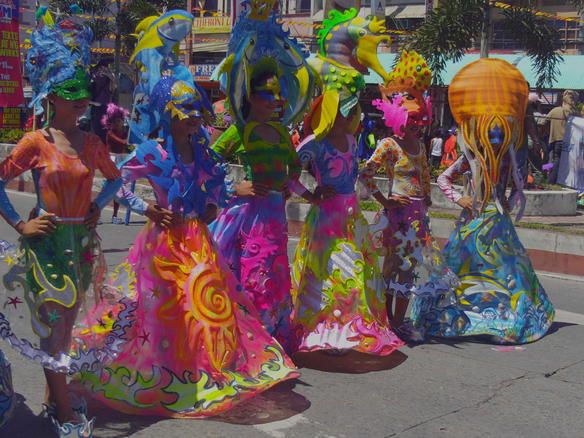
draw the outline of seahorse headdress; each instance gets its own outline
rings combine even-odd
[[[380,87],[382,99],[373,100],[373,105],[384,113],[385,124],[393,129],[394,135],[403,136],[405,126],[411,123],[427,127],[432,121],[432,112],[430,99],[425,95],[431,83],[432,74],[424,58],[415,51],[403,51],[398,63],[389,75],[386,83]]]
[[[284,30],[278,20],[279,16],[275,10],[275,0],[254,0],[249,4],[249,8],[241,14],[233,29],[229,43],[227,57],[221,65],[219,71],[222,88],[227,97],[234,121],[242,126],[246,122],[243,108],[245,99],[249,97],[251,80],[264,72],[272,72],[278,79],[282,104],[282,123],[286,125],[298,119],[302,114],[312,98],[315,77],[306,60],[309,54],[305,47],[289,36],[290,32]]]
[[[90,43],[93,37],[93,33],[89,27],[78,24],[69,19],[55,23],[51,17],[49,11],[44,11],[44,24],[41,28],[34,31],[31,36],[31,47],[26,57],[25,69],[33,89],[33,98],[29,106],[35,107],[37,113],[42,113],[42,106],[37,104],[49,94],[53,93],[67,100],[77,100],[91,97],[89,90],[89,76],[87,71],[90,61]]]
[[[382,77],[385,82],[388,74],[380,63],[377,53],[378,46],[382,43],[390,44],[391,40],[387,34],[384,22],[374,17],[363,18],[358,16],[358,9],[352,8],[344,11],[331,10],[328,15],[317,35],[317,41],[319,45],[319,54],[310,60],[310,64],[320,75],[322,82],[322,98],[317,101],[305,122],[305,128],[312,130],[318,139],[325,137],[333,125],[339,113],[346,118],[357,107],[359,94],[365,87],[364,75],[371,69]]]
[[[515,152],[522,144],[524,133],[524,121],[528,99],[528,83],[518,69],[504,60],[492,58],[484,58],[469,64],[461,69],[454,77],[449,88],[449,101],[452,113],[460,127],[459,142],[472,165],[475,199],[482,211],[493,196],[497,196],[494,186],[501,182],[501,172],[503,160],[509,155],[513,166],[513,176],[519,198],[521,202],[520,217],[524,204],[522,197],[522,182],[518,175],[515,157]]]

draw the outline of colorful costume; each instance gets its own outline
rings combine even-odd
[[[70,352],[71,336],[70,329],[88,292],[99,298],[105,269],[96,232],[87,228],[83,223],[90,207],[93,180],[96,170],[100,171],[107,181],[101,192],[93,202],[101,209],[111,200],[120,185],[119,172],[110,159],[105,145],[95,135],[85,134],[83,148],[78,156],[67,155],[50,142],[44,130],[38,130],[24,136],[5,161],[0,164],[0,212],[13,226],[22,220],[8,200],[4,187],[6,183],[28,170],[32,171],[37,194],[36,214],[51,213],[55,215],[56,230],[47,236],[23,238],[21,248],[16,254],[5,256],[2,260],[11,267],[4,279],[6,290],[3,311],[0,315],[1,336],[25,356],[41,363],[45,368],[62,372],[74,372],[82,367],[95,367],[107,357],[99,357],[101,353],[82,347],[76,352]],[[88,29],[72,27],[70,21],[63,24],[47,26],[33,33],[33,49],[29,52],[27,61],[35,86],[35,103],[38,96],[49,92],[58,93],[59,87],[66,88],[65,94],[74,94],[73,99],[87,97],[87,74],[80,68],[84,59],[78,59],[78,52],[65,59],[69,44],[78,43],[79,50],[88,49],[86,39],[92,35]],[[33,333],[40,338],[40,347],[29,341],[31,333],[12,333],[23,324],[10,325],[9,321],[17,321],[20,317],[31,320]],[[59,62],[79,66],[68,71],[53,71]],[[64,80],[47,89],[44,85],[58,75]],[[57,52],[56,58],[46,58],[48,48]]]
[[[161,122],[160,136],[165,139],[164,148],[153,141],[142,143],[121,167],[125,186],[140,178],[147,178],[153,188],[158,205],[173,212],[179,221],[166,230],[149,221],[138,235],[126,260],[114,270],[109,286],[109,302],[93,310],[78,331],[79,338],[100,336],[103,343],[117,323],[127,326],[127,340],[113,362],[98,372],[80,374],[79,381],[101,402],[118,410],[132,414],[188,418],[216,415],[286,379],[297,377],[294,366],[277,343],[262,328],[252,304],[240,293],[238,284],[215,247],[208,228],[201,218],[209,204],[222,205],[225,197],[224,170],[211,157],[206,138],[196,135],[192,138],[193,160],[190,164],[183,163],[170,134],[171,118],[201,117],[207,106],[206,97],[190,84],[171,76],[162,78],[153,88],[150,96],[150,117]],[[148,206],[144,201],[122,190],[120,200],[130,202],[134,211],[143,213]],[[129,302],[134,311],[129,315],[119,315],[120,302]]]
[[[300,165],[287,133],[279,123],[270,124],[280,132],[280,141],[276,144],[268,144],[252,134],[257,123],[247,123],[240,141],[237,125],[232,125],[211,148],[224,159],[240,158],[243,164],[247,180],[263,182],[273,190],[265,197],[256,196],[234,197],[210,228],[220,251],[241,283],[244,291],[259,312],[262,322],[269,332],[283,343],[287,343],[289,336],[289,321],[291,309],[290,290],[290,275],[287,252],[287,223],[283,191],[289,180],[296,180],[300,174]]]
[[[227,58],[222,65],[222,83],[229,102],[235,124],[226,131],[212,147],[223,159],[240,158],[248,181],[262,183],[270,189],[268,196],[254,196],[234,197],[211,226],[215,241],[242,285],[244,292],[256,307],[267,330],[284,345],[289,339],[289,318],[291,310],[290,289],[290,275],[287,253],[287,226],[284,192],[289,181],[300,177],[300,165],[288,133],[284,126],[296,120],[305,108],[312,95],[314,76],[306,62],[307,52],[283,31],[273,10],[274,2],[251,2],[250,10],[240,17],[233,30]],[[259,123],[247,120],[244,109],[246,100],[252,93],[252,80],[266,74],[278,79],[259,92],[284,103],[281,114],[268,124],[279,134],[279,140],[272,144],[260,138],[255,131]]]
[[[459,140],[465,155],[439,177],[439,184],[448,198],[456,202],[462,197],[452,187],[452,182],[461,174],[470,170],[472,174],[473,211],[464,210],[444,251],[449,266],[460,278],[460,286],[454,291],[433,299],[424,299],[414,305],[415,317],[430,335],[440,336],[491,335],[496,342],[509,343],[522,343],[534,341],[545,335],[552,323],[554,310],[534,271],[524,248],[519,240],[508,213],[508,205],[520,204],[520,214],[522,208],[521,183],[515,156],[515,148],[522,144],[523,126],[528,94],[527,83],[519,71],[509,63],[496,59],[482,59],[463,68],[452,81],[449,92],[449,100],[455,118],[462,128]],[[505,191],[509,173],[513,178],[515,196],[507,201]]]
[[[390,292],[407,296],[411,294],[430,295],[447,291],[456,280],[454,275],[448,270],[440,254],[440,248],[432,237],[427,209],[427,203],[431,196],[430,175],[424,146],[420,141],[418,153],[412,154],[403,149],[395,138],[386,138],[378,143],[375,151],[362,170],[360,179],[371,193],[379,191],[374,179],[378,169],[384,168],[389,181],[390,193],[407,197],[412,203],[382,212],[389,224],[383,233],[383,246],[387,251],[384,263],[384,273]],[[403,128],[410,123],[425,125],[431,122],[431,111],[423,93],[430,84],[431,76],[425,61],[415,52],[404,52],[398,64],[390,76],[390,82],[382,87],[383,101],[378,100],[373,103],[383,111],[386,125],[392,128],[397,138],[403,136]],[[410,276],[413,281],[404,283],[398,279],[403,276]]]
[[[81,309],[87,301],[100,301],[105,265],[96,232],[84,223],[86,217],[107,205],[121,184],[119,171],[109,157],[106,147],[97,136],[83,133],[82,144],[74,145],[78,153],[70,155],[60,150],[51,140],[51,129],[35,131],[24,136],[11,153],[0,165],[0,213],[14,227],[23,222],[10,203],[5,191],[5,184],[25,172],[31,170],[37,196],[37,204],[33,214],[40,216],[50,213],[56,229],[35,237],[21,237],[21,249],[5,255],[2,259],[10,268],[3,281],[6,289],[3,308],[0,314],[0,335],[24,356],[40,363],[47,371],[73,373],[82,369],[95,369],[111,359],[122,341],[123,328],[115,327],[110,338],[97,348],[71,338],[73,326]],[[64,100],[86,102],[89,98],[89,79],[86,69],[89,59],[89,42],[92,37],[91,29],[66,20],[55,24],[45,8],[44,26],[34,31],[31,37],[32,46],[27,55],[26,67],[33,87],[34,96],[31,103],[37,113],[42,111],[41,100],[50,94]],[[85,409],[73,411],[75,421],[62,424],[57,421],[55,407],[51,405],[46,408],[59,437],[76,435],[87,437],[92,436],[93,420],[87,421]],[[91,202],[94,175],[98,169],[107,180],[98,196]],[[32,328],[23,327],[22,320],[30,320]]]
[[[294,307],[292,326],[296,349],[301,352],[328,349],[354,349],[361,352],[379,355],[388,355],[403,344],[393,333],[389,327],[385,306],[385,286],[378,267],[378,259],[370,237],[368,225],[360,210],[355,191],[355,184],[358,172],[355,138],[347,135],[349,148],[344,154],[326,140],[317,141],[311,135],[300,146],[298,152],[304,165],[309,166],[319,186],[332,186],[335,190],[335,196],[312,206],[307,216],[292,268],[293,286],[292,292]],[[295,193],[302,194],[306,189],[297,182],[293,186]]]

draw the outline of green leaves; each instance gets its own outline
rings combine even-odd
[[[434,83],[442,84],[441,74],[444,70],[448,61],[456,61],[461,59],[468,49],[472,47],[474,43],[479,37],[483,14],[482,8],[485,0],[450,0],[442,3],[440,7],[432,11],[426,16],[426,20],[411,37],[406,45],[408,49],[413,49],[419,52],[427,61],[434,74]]]
[[[536,84],[537,88],[552,87],[555,80],[559,72],[558,65],[563,59],[558,50],[560,46],[560,39],[557,29],[551,25],[551,22],[543,18],[538,17],[528,11],[517,8],[504,10],[502,13],[505,21],[505,27],[510,31],[512,36],[524,47],[527,54],[531,59],[533,68],[537,72],[538,78]]]

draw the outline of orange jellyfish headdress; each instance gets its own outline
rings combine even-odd
[[[513,176],[516,187],[516,198],[511,200],[511,205],[519,201],[521,206],[519,216],[521,216],[525,202],[522,190],[522,182],[519,176],[515,157],[515,153],[522,145],[524,133],[524,121],[528,99],[528,83],[518,69],[504,60],[486,58],[474,62],[462,68],[454,77],[449,88],[449,102],[453,116],[460,127],[459,142],[462,146],[465,154],[471,164],[475,201],[481,212],[493,198],[501,211],[502,207],[496,198],[497,194],[493,187],[501,181],[502,162],[508,157],[511,159]]]

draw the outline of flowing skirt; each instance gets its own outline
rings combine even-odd
[[[265,197],[254,196],[234,198],[210,227],[215,241],[221,253],[240,282],[245,293],[259,313],[262,323],[269,333],[285,347],[290,337],[290,317],[291,309],[290,286],[290,271],[287,252],[287,222],[285,208],[285,199],[280,192],[271,192]]]
[[[236,403],[249,398],[284,380],[298,376],[293,365],[278,343],[267,334],[258,321],[253,306],[237,289],[237,282],[218,254],[206,225],[197,220],[188,220],[168,231],[163,230],[149,222],[138,236],[125,262],[116,268],[111,277],[111,299],[93,310],[76,334],[80,338],[95,338],[96,334],[107,340],[112,326],[125,325],[127,339],[114,361],[98,372],[82,372],[76,378],[94,397],[112,408],[131,414],[193,418],[214,415],[229,409]],[[119,302],[115,291],[124,293],[134,309],[125,322],[119,313]]]
[[[100,300],[106,269],[97,234],[82,224],[58,223],[54,232],[47,236],[31,238],[21,238],[21,246],[3,250],[0,259],[9,269],[3,279],[4,286],[0,319],[0,336],[25,357],[40,363],[43,367],[57,372],[74,373],[81,369],[95,369],[108,361],[121,342],[120,338],[122,334],[119,330],[112,331],[111,337],[98,348],[93,348],[94,341],[72,340],[73,326],[85,308]]]
[[[383,271],[383,275],[387,282],[390,293],[405,296],[434,296],[451,290],[458,282],[456,276],[448,267],[441,253],[439,246],[432,236],[427,208],[424,200],[412,199],[410,205],[378,213],[385,215],[388,225],[383,232],[383,252],[385,256]]]
[[[388,355],[404,344],[390,329],[386,311],[385,285],[380,273],[377,256],[370,237],[367,223],[360,211],[356,195],[337,195],[310,208],[296,252],[292,270],[293,285],[292,292],[294,307],[292,323],[295,350],[302,352],[331,349],[350,349],[376,355]]]
[[[509,216],[499,213],[495,205],[490,204],[480,216],[473,218],[463,213],[444,250],[447,263],[460,279],[460,286],[454,291],[432,299],[420,300],[414,307],[417,318],[425,328],[428,335],[445,337],[479,335],[491,335],[496,342],[521,344],[534,341],[545,335],[552,323],[555,311],[536,275],[526,252],[520,241]]]

